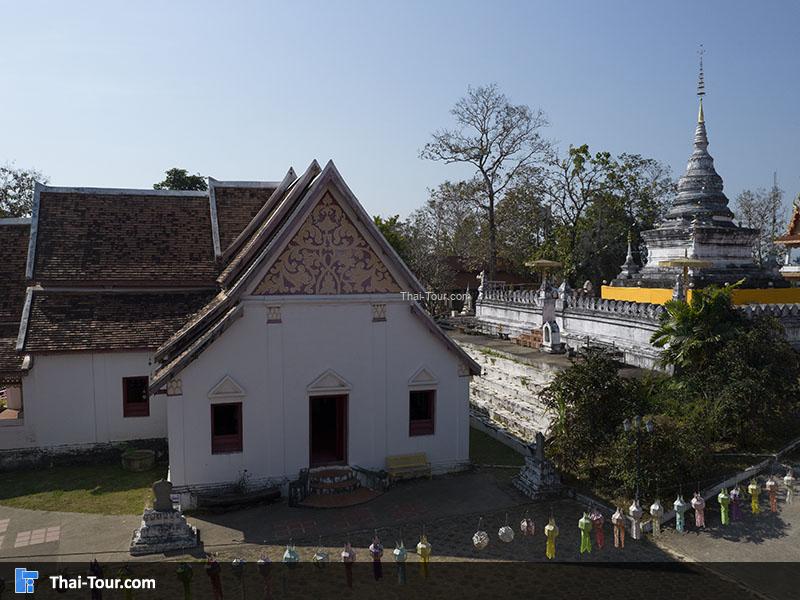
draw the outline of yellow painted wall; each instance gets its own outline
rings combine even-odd
[[[733,289],[733,303],[739,305],[758,303],[767,304],[783,304],[800,303],[800,286],[790,288],[742,289]],[[660,288],[621,287],[601,286],[601,298],[605,299],[645,303],[662,304],[671,299],[673,290]],[[691,302],[692,290],[688,290],[687,300]]]
[[[673,293],[672,289],[654,288],[626,287],[614,287],[605,285],[601,287],[601,298],[604,299],[643,303],[662,304],[671,299]]]

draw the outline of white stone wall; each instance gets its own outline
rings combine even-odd
[[[0,427],[0,450],[36,447],[46,449],[86,447],[94,444],[166,437],[166,407],[164,396],[150,398],[150,417],[123,417],[123,397],[122,378],[132,376],[148,376],[151,369],[148,352],[128,352],[96,353],[82,352],[65,354],[35,355],[32,370],[23,379],[24,419],[9,426]]]
[[[349,383],[347,456],[349,464],[374,469],[385,468],[386,456],[425,451],[435,471],[462,467],[468,460],[469,412],[469,377],[459,376],[459,359],[410,312],[409,304],[392,297],[363,296],[354,297],[252,297],[245,300],[243,316],[181,373],[182,395],[167,398],[170,454],[170,478],[175,486],[207,486],[234,482],[245,469],[252,482],[295,478],[300,470],[309,466],[309,385],[330,369]],[[227,375],[243,389],[243,453],[211,454],[210,390]],[[423,367],[436,376],[435,435],[409,437],[409,379]],[[372,302],[387,302],[387,321],[373,322]],[[280,305],[281,323],[267,323],[267,306]]]

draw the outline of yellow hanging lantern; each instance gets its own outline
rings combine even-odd
[[[556,554],[556,539],[559,534],[559,530],[556,524],[553,516],[551,516],[547,525],[545,526],[544,531],[547,540],[546,545],[546,557],[549,559],[554,559]]]

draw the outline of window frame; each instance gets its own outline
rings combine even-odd
[[[409,390],[408,398],[409,416],[409,436],[414,437],[431,435],[435,435],[436,406],[437,392],[436,388],[423,388],[413,389]],[[428,409],[429,417],[425,419],[411,419],[411,410],[412,394],[417,394],[422,393],[426,394],[428,398]]]
[[[211,454],[234,454],[243,452],[243,434],[242,401],[235,402],[221,402],[210,404]],[[219,407],[228,407],[231,406],[236,407],[236,416],[238,424],[238,430],[237,434],[219,435],[215,434],[215,410]]]
[[[123,418],[150,417],[150,412],[149,376],[130,376],[122,378],[123,396]],[[144,380],[144,388],[147,396],[145,402],[133,402],[129,400],[129,393],[128,384],[135,380]]]

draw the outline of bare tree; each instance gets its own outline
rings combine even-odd
[[[785,210],[783,202],[783,192],[775,182],[771,189],[744,190],[736,198],[736,212],[743,224],[748,227],[758,229],[760,233],[753,251],[754,258],[760,266],[774,266],[782,257],[782,248],[774,243],[774,239],[780,235],[785,224]]]
[[[540,163],[546,155],[551,145],[540,136],[540,129],[548,124],[546,117],[540,109],[533,110],[525,105],[513,105],[495,84],[475,88],[469,87],[466,96],[460,99],[450,111],[456,121],[457,128],[437,130],[420,152],[420,158],[446,163],[466,163],[476,168],[473,184],[480,186],[483,197],[478,200],[480,208],[486,213],[489,233],[488,279],[494,279],[496,268],[497,244],[496,238],[495,207],[517,176]]]

